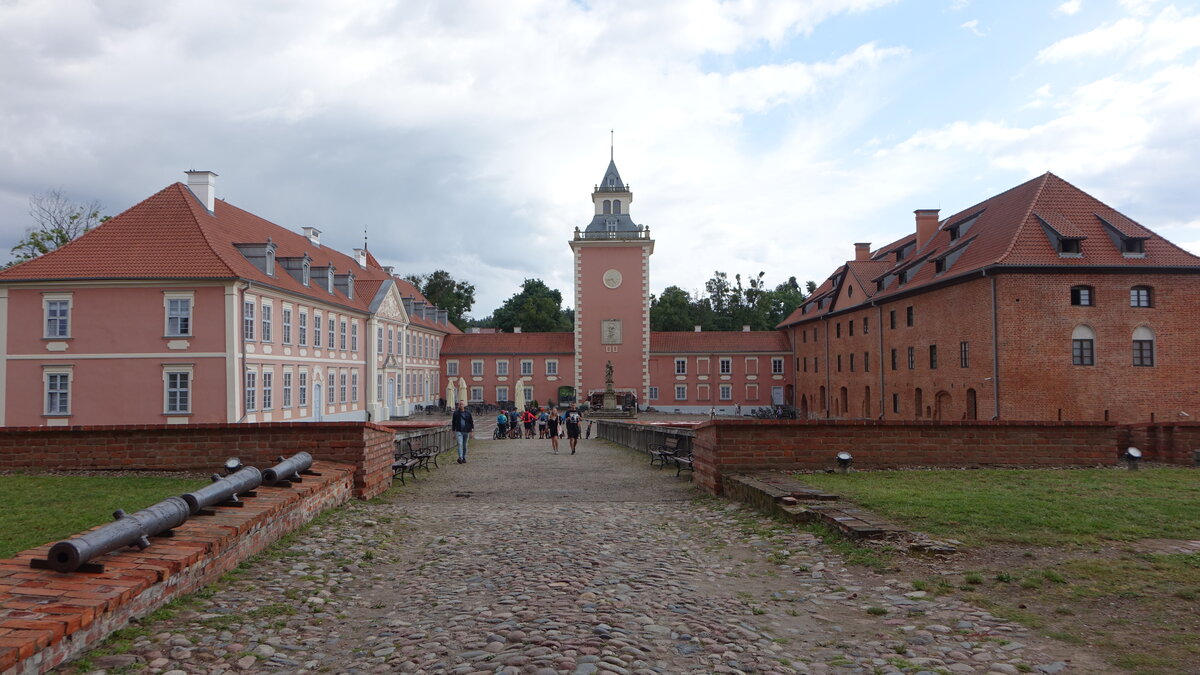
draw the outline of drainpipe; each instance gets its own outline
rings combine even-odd
[[[238,404],[242,408],[243,414],[237,423],[244,423],[249,413],[245,408],[245,392],[244,387],[245,383],[246,361],[246,339],[244,327],[238,326],[239,331],[242,333],[240,358],[241,362],[241,367],[237,376],[239,384],[235,388],[243,394]],[[244,322],[244,309],[246,292],[252,287],[252,281],[247,280],[245,285],[241,290],[240,301],[236,314]]]
[[[991,285],[992,341],[993,371],[992,379],[994,403],[994,413],[993,420],[1000,420],[1000,392],[998,359],[999,355],[998,346],[998,324],[996,280],[994,276],[988,276],[986,267],[982,272],[984,277],[989,277]]]
[[[827,404],[828,398],[832,396],[830,377],[829,342],[828,320],[827,317],[822,317],[822,322],[824,327],[825,339],[826,374],[825,378],[826,382],[826,393],[822,404],[826,406],[826,419],[830,418],[830,411],[831,407]]]
[[[886,369],[883,357],[884,351],[882,309],[875,300],[870,303],[877,309],[878,354],[877,365],[879,372],[879,414],[876,418],[882,420],[885,415],[885,375]]]

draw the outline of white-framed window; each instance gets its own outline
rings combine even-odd
[[[347,374],[344,370],[339,373],[339,403],[345,403],[348,401],[347,394],[347,387],[348,381]]]
[[[291,408],[293,399],[292,393],[293,391],[293,372],[290,370],[284,370],[282,376],[282,408]]]
[[[312,343],[314,348],[320,348],[322,345],[322,334],[323,330],[322,315],[319,313],[314,313],[314,320],[312,336]]]
[[[327,348],[331,350],[335,349],[336,341],[337,321],[335,317],[331,315],[327,315],[327,335],[328,339],[327,344]],[[344,338],[342,347],[344,348]]]
[[[43,377],[45,396],[44,415],[49,416],[66,416],[71,414],[71,407],[70,394],[73,375],[73,366],[48,366],[43,368]]]
[[[191,413],[191,388],[193,369],[191,365],[165,365],[163,369],[164,387],[164,413],[170,415],[187,414]]]
[[[284,306],[281,311],[282,319],[282,340],[283,344],[292,344],[293,315],[293,311],[290,307]]]
[[[246,412],[252,412],[257,410],[257,372],[253,370],[247,370],[244,375],[244,403]]]
[[[273,313],[271,304],[264,302],[261,309],[261,342],[272,342],[272,329]]]
[[[311,280],[311,263],[306,260],[302,264],[302,277],[301,282],[306,287],[310,286]]]
[[[509,369],[509,361],[502,359],[496,361],[496,376],[507,376]]]
[[[1148,286],[1141,285],[1132,287],[1130,291],[1130,307],[1152,307],[1152,289]]]
[[[347,319],[341,319],[339,325],[339,349],[343,350],[343,351],[347,349]]]
[[[357,403],[359,399],[358,390],[359,392],[359,373],[357,369],[350,372],[350,378],[351,386],[350,390],[351,394],[350,399],[352,403]]]
[[[164,297],[165,311],[165,335],[169,337],[178,337],[191,336],[193,293],[165,293]]]
[[[376,389],[376,400],[382,402],[384,399],[384,377],[382,373],[377,374]]]
[[[732,358],[728,357],[721,357],[719,360],[719,374],[727,375],[732,373]]]
[[[545,372],[547,376],[558,376],[558,359],[547,359],[545,363]]]
[[[447,376],[454,377],[459,375],[459,360],[448,360],[447,363]]]
[[[728,384],[720,384],[719,387],[719,396],[721,401],[727,401],[732,400],[732,385]]]
[[[1140,326],[1133,331],[1132,350],[1132,365],[1140,367],[1153,367],[1155,364],[1155,336],[1153,331],[1149,328],[1145,326]]]
[[[675,385],[675,400],[680,401],[687,400],[687,389],[686,385]]]
[[[358,328],[359,324],[356,320],[351,323],[351,337],[350,348],[352,352],[358,352]]]
[[[658,400],[659,396],[659,388],[655,386],[656,387],[649,387],[649,393],[648,391],[649,400]]]
[[[484,371],[484,360],[472,360],[471,365],[471,376],[482,376]]]
[[[534,400],[533,392],[535,390],[531,387],[524,387],[524,396],[527,403]]]
[[[469,401],[473,403],[481,403],[483,400],[483,387],[479,386],[474,386],[470,388],[469,395]]]
[[[771,370],[772,374],[784,374],[784,359],[781,357],[772,357],[771,364]]]
[[[377,333],[376,337],[377,341],[377,345],[376,350],[379,355],[384,353],[384,326],[377,326]]]
[[[70,338],[70,313],[72,301],[72,294],[43,294],[45,338]]]
[[[244,302],[243,313],[243,340],[252,342],[255,338],[255,304],[253,300],[248,300]]]
[[[332,371],[328,373],[327,382],[327,403],[333,405],[336,401],[336,374]]]
[[[298,378],[298,405],[305,408],[308,404],[308,379],[309,375],[307,370],[303,369],[299,371]]]
[[[299,314],[298,335],[298,344],[302,347],[307,346],[308,342],[308,313],[302,309]]]
[[[496,402],[509,401],[509,386],[497,386],[495,391],[496,395]]]
[[[684,357],[678,357],[674,359],[674,371],[676,375],[687,375],[687,359]]]
[[[387,331],[387,353],[390,354],[396,353],[394,351],[394,329],[390,326],[388,326]]]
[[[262,393],[262,408],[264,411],[273,409],[273,371],[269,370],[263,370],[261,377]]]
[[[520,363],[520,374],[523,376],[531,376],[533,373],[533,360],[529,359],[523,359]]]

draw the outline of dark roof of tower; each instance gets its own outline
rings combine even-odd
[[[610,162],[602,179],[597,190],[603,192],[626,191],[626,187],[623,182],[620,176],[614,161],[610,159]]]

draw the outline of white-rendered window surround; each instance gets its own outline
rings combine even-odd
[[[165,335],[169,337],[192,337],[192,314],[194,301],[192,292],[185,293],[164,293],[165,327]]]
[[[377,401],[382,402],[384,398],[384,377],[382,373],[377,374],[376,389],[376,397]]]
[[[687,358],[674,358],[674,371],[676,375],[687,375]]]
[[[293,372],[290,370],[284,370],[282,376],[282,408],[292,408],[293,377]]]
[[[308,342],[308,313],[302,310],[299,315],[298,334],[298,344],[302,347],[307,346]]]
[[[777,357],[773,357],[771,362],[772,374],[784,374],[784,359]]]
[[[358,393],[359,385],[359,374],[358,370],[353,370],[351,373],[351,394],[350,399],[352,403],[357,403],[359,399]]]
[[[345,403],[348,401],[347,394],[347,373],[343,371],[339,373],[339,403]]]
[[[193,379],[193,367],[189,365],[168,365],[163,367],[164,395],[164,414],[172,415],[191,414],[191,386]]]
[[[523,376],[529,376],[533,374],[533,361],[528,359],[520,361],[520,374]]]
[[[558,359],[546,359],[546,376],[558,376]]]
[[[255,338],[255,304],[253,300],[248,300],[244,302],[243,313],[243,341],[253,341]]]
[[[377,354],[384,354],[384,328],[381,326],[377,326],[377,333],[376,337],[377,341],[377,347],[376,345]]]
[[[659,396],[659,387],[649,387],[649,391],[648,394],[649,400],[658,400]]]
[[[347,348],[347,320],[341,319],[339,323],[339,349],[345,351]]]
[[[507,376],[508,372],[509,362],[506,360],[496,360],[496,376]]]
[[[253,370],[246,370],[244,377],[244,403],[246,412],[252,412],[257,410],[257,372]]]
[[[269,370],[264,370],[261,375],[262,409],[265,411],[273,409],[273,371]]]
[[[299,372],[298,383],[298,405],[301,407],[305,407],[308,403],[308,374],[307,370],[302,370]]]
[[[482,376],[484,373],[484,361],[480,360],[472,360],[471,365],[471,376]]]
[[[732,385],[726,384],[721,384],[719,387],[719,392],[720,400],[727,401],[732,399]]]
[[[350,349],[353,353],[358,351],[358,322],[354,321],[351,325],[351,336]]]
[[[44,416],[71,416],[71,405],[70,394],[73,377],[73,366],[48,366],[43,368],[43,381],[45,394],[44,401]]]
[[[273,321],[273,306],[269,303],[263,301],[261,311],[261,342],[271,342],[273,337],[272,333]]]
[[[686,385],[675,385],[675,400],[680,401],[687,400],[687,389]]]
[[[322,344],[323,321],[321,313],[314,313],[314,320],[312,338],[312,343],[314,348],[320,348]]]
[[[327,348],[331,350],[335,348],[336,343],[337,321],[335,317],[330,315],[331,316],[327,316],[327,321],[328,335]],[[344,347],[344,339],[343,341],[343,349]]]
[[[509,388],[506,386],[496,386],[496,402],[506,401],[510,400],[509,397]]]
[[[732,370],[732,359],[727,357],[723,357],[719,359],[719,374],[726,375],[731,374]]]
[[[470,387],[470,392],[469,401],[473,403],[481,403],[483,399],[483,387]]]
[[[289,307],[284,306],[281,311],[282,333],[282,343],[288,345],[292,344],[293,326],[293,310]]]
[[[527,403],[534,400],[533,391],[533,387],[524,387],[524,396]]]
[[[329,372],[327,379],[327,403],[332,404],[336,403],[336,374],[333,372]]]
[[[451,360],[447,362],[447,376],[454,377],[459,375],[459,362],[456,360]]]
[[[72,294],[48,294],[43,295],[45,338],[56,339],[70,338],[70,314],[72,306]]]

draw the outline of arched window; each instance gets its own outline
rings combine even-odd
[[[1089,366],[1094,365],[1094,347],[1095,333],[1089,326],[1083,325],[1079,325],[1072,331],[1072,364],[1079,366]]]
[[[613,214],[621,214],[621,200],[613,200]]]
[[[1132,344],[1133,352],[1133,366],[1150,367],[1155,366],[1155,339],[1154,332],[1149,328],[1145,326],[1139,326],[1133,333],[1133,340]]]
[[[603,200],[603,213],[607,215],[612,213],[611,208],[612,208],[612,204],[611,200]]]
[[[1070,297],[1071,305],[1078,306],[1092,306],[1094,303],[1094,292],[1092,287],[1084,285],[1072,287]]]
[[[1132,287],[1130,293],[1130,307],[1152,307],[1152,287],[1142,285]]]

